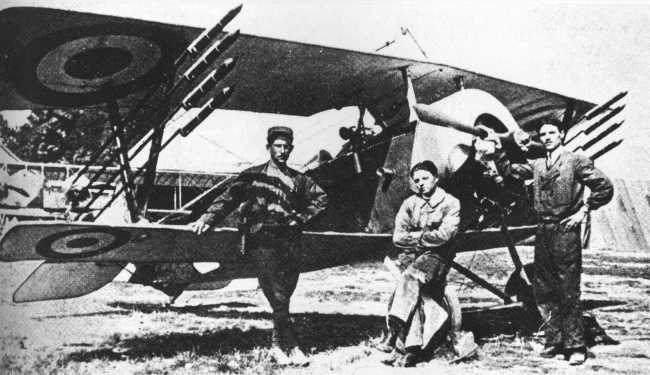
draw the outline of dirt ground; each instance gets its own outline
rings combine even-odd
[[[612,337],[620,341],[620,345],[596,346],[590,349],[593,356],[582,367],[569,367],[566,361],[541,359],[535,352],[541,345],[540,337],[519,335],[516,321],[521,321],[521,312],[515,309],[503,309],[490,312],[470,312],[477,308],[499,305],[499,299],[453,272],[449,277],[457,289],[466,312],[464,318],[468,327],[482,327],[475,331],[480,348],[478,358],[458,364],[449,364],[449,356],[445,353],[412,369],[397,369],[380,364],[385,355],[372,349],[370,342],[381,334],[385,304],[393,284],[390,274],[378,263],[369,263],[323,270],[302,275],[291,306],[301,342],[312,359],[307,368],[279,367],[273,363],[268,352],[271,324],[268,304],[259,290],[248,287],[252,282],[238,282],[221,291],[187,291],[171,306],[166,306],[167,296],[151,288],[122,282],[114,282],[87,296],[67,300],[19,304],[12,303],[10,295],[37,264],[32,262],[0,263],[0,352],[0,373],[177,374],[232,373],[255,374],[431,374],[479,374],[492,373],[529,374],[563,373],[598,374],[646,374],[650,372],[650,253],[624,253],[604,250],[585,252],[582,285],[584,305]],[[505,250],[494,250],[487,252],[461,255],[461,263],[501,286],[505,283],[511,269]],[[523,259],[530,261],[531,248],[523,248]]]

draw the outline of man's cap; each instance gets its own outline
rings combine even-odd
[[[268,143],[270,143],[278,137],[285,137],[289,139],[291,141],[293,141],[293,133],[292,129],[286,126],[273,126],[268,129],[267,135],[267,139]]]

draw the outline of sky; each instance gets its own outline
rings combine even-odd
[[[646,145],[650,140],[650,128],[646,120],[650,114],[650,2],[560,1],[498,1],[482,2],[402,1],[336,0],[325,3],[293,0],[275,1],[216,1],[210,0],[112,1],[15,1],[4,1],[3,6],[42,6],[114,15],[202,27],[210,27],[233,6],[243,3],[244,7],[240,14],[229,26],[230,30],[240,29],[245,33],[370,52],[391,40],[396,42],[380,52],[397,56],[426,60],[410,38],[400,33],[400,27],[408,27],[431,61],[459,67],[519,83],[598,103],[602,103],[621,91],[630,91],[624,101],[627,106],[621,117],[626,119],[626,124],[619,130],[625,141],[616,151],[599,159],[597,165],[614,177],[650,179],[650,154]]]

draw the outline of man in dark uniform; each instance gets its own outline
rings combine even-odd
[[[291,326],[289,315],[290,298],[297,284],[299,273],[298,255],[302,225],[325,209],[327,205],[327,195],[311,178],[288,167],[287,160],[293,149],[293,133],[290,128],[282,126],[270,127],[267,136],[267,148],[271,159],[267,162],[243,171],[227,190],[215,200],[200,219],[190,225],[197,234],[201,234],[224,219],[233,210],[238,209],[239,227],[242,237],[242,250],[256,266],[259,283],[273,311],[272,355],[280,364],[306,364],[306,357],[300,350]]]
[[[588,157],[566,150],[562,144],[565,134],[561,122],[552,119],[542,121],[538,129],[540,140],[546,151],[546,156],[532,161],[533,176],[534,206],[539,219],[535,245],[535,276],[533,280],[533,288],[538,305],[545,319],[545,347],[542,355],[549,358],[559,355],[569,356],[570,365],[580,365],[586,360],[586,352],[580,303],[580,283],[582,263],[580,228],[581,222],[586,219],[589,212],[609,202],[613,195],[613,186],[606,176],[596,168]],[[583,198],[585,185],[589,188],[590,194],[585,204]]]

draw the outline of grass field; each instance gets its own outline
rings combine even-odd
[[[507,373],[514,374],[578,373],[582,374],[647,374],[650,368],[650,254],[606,251],[585,252],[583,279],[583,301],[610,335],[622,342],[618,345],[592,347],[595,357],[579,368],[569,367],[565,361],[540,359],[534,351],[542,341],[534,336],[521,337],[517,332],[518,311],[509,308],[498,313],[468,313],[464,316],[469,325],[481,327],[476,333],[480,349],[478,359],[458,364],[449,364],[446,353],[413,369],[394,369],[379,362],[386,355],[373,350],[369,342],[379,336],[383,325],[383,312],[393,281],[381,263],[370,263],[333,268],[302,275],[291,306],[301,342],[312,361],[307,368],[277,367],[269,357],[268,347],[271,331],[270,310],[260,290],[234,285],[222,291],[187,291],[171,306],[166,306],[167,298],[161,293],[148,287],[115,281],[95,293],[79,298],[58,301],[18,304],[11,303],[11,293],[37,264],[30,262],[0,263],[0,313],[1,317],[0,352],[0,373],[75,374],[212,374],[216,373],[259,374],[463,374]],[[460,256],[461,262],[493,282],[503,286],[510,272],[507,253],[504,249]],[[499,305],[498,299],[452,272],[449,279],[456,287],[466,309]],[[524,248],[523,259],[530,261],[532,249]]]

